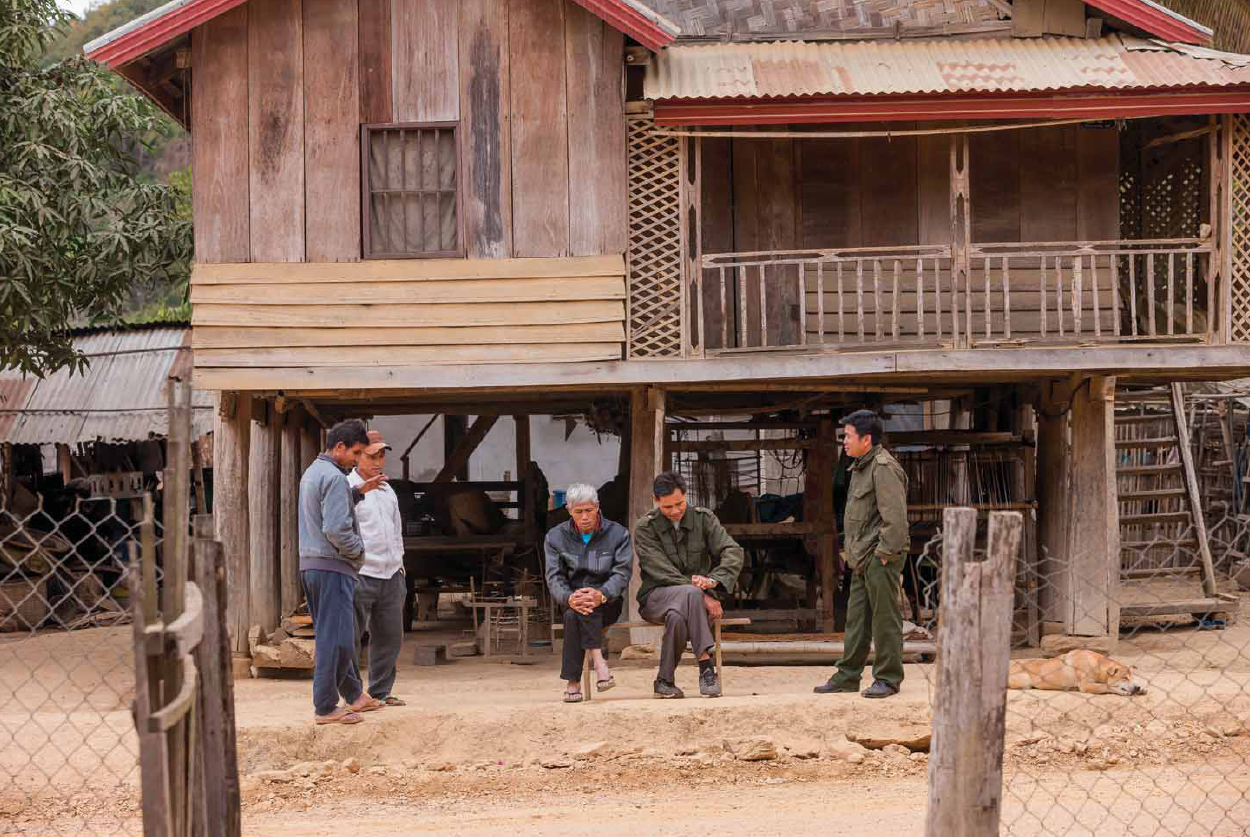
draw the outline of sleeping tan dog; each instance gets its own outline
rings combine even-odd
[[[1097,652],[1086,650],[1073,650],[1057,658],[1010,661],[1008,687],[1012,689],[1076,690],[1091,694],[1105,694],[1112,693],[1127,696],[1145,694],[1145,688],[1134,681],[1131,668]]]

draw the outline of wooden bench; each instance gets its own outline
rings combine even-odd
[[[722,662],[721,639],[722,626],[743,626],[751,624],[750,618],[742,617],[724,618],[712,622],[715,646],[714,651],[714,659],[717,676],[721,677]],[[592,700],[593,670],[588,649],[584,654],[582,683],[583,699],[587,701]],[[605,629],[605,636],[608,630],[638,628],[656,628],[663,629],[663,625],[640,620],[617,622]]]

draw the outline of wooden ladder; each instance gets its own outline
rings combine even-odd
[[[1175,384],[1144,389],[1122,389],[1116,396],[1115,451],[1121,548],[1121,618],[1144,618],[1190,614],[1197,616],[1231,610],[1227,601],[1218,594],[1199,493],[1181,385]]]

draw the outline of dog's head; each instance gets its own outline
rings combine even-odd
[[[1132,696],[1146,693],[1144,688],[1134,678],[1131,668],[1115,661],[1111,661],[1105,668],[1106,683],[1110,691],[1116,694],[1127,696]]]

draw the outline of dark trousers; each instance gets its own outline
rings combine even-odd
[[[883,566],[879,558],[873,556],[866,559],[862,570],[853,573],[849,594],[844,650],[833,679],[837,684],[858,686],[871,644],[874,652],[873,676],[898,688],[904,677],[902,658],[902,614],[899,600],[903,557],[894,558]]]
[[[301,577],[315,631],[315,655],[313,681],[313,697],[315,712],[319,715],[328,715],[336,709],[340,695],[349,703],[356,701],[363,692],[354,650],[355,628],[354,600],[355,580],[351,575],[325,570],[303,570]]]
[[[639,614],[648,622],[664,625],[665,630],[662,642],[658,678],[674,683],[676,668],[688,642],[697,659],[715,648],[714,634],[704,601],[704,591],[692,584],[655,588],[650,592]]]
[[[623,599],[619,598],[596,607],[589,615],[583,615],[566,606],[563,616],[564,633],[561,676],[563,680],[571,682],[580,680],[583,669],[584,651],[602,647],[604,630],[619,620],[623,606]]]
[[[368,665],[370,697],[384,701],[391,693],[397,674],[396,667],[403,641],[403,612],[406,595],[405,575],[397,570],[389,580],[362,575],[358,577],[354,600],[355,612],[355,656],[359,659],[362,635],[367,630],[370,636]]]

